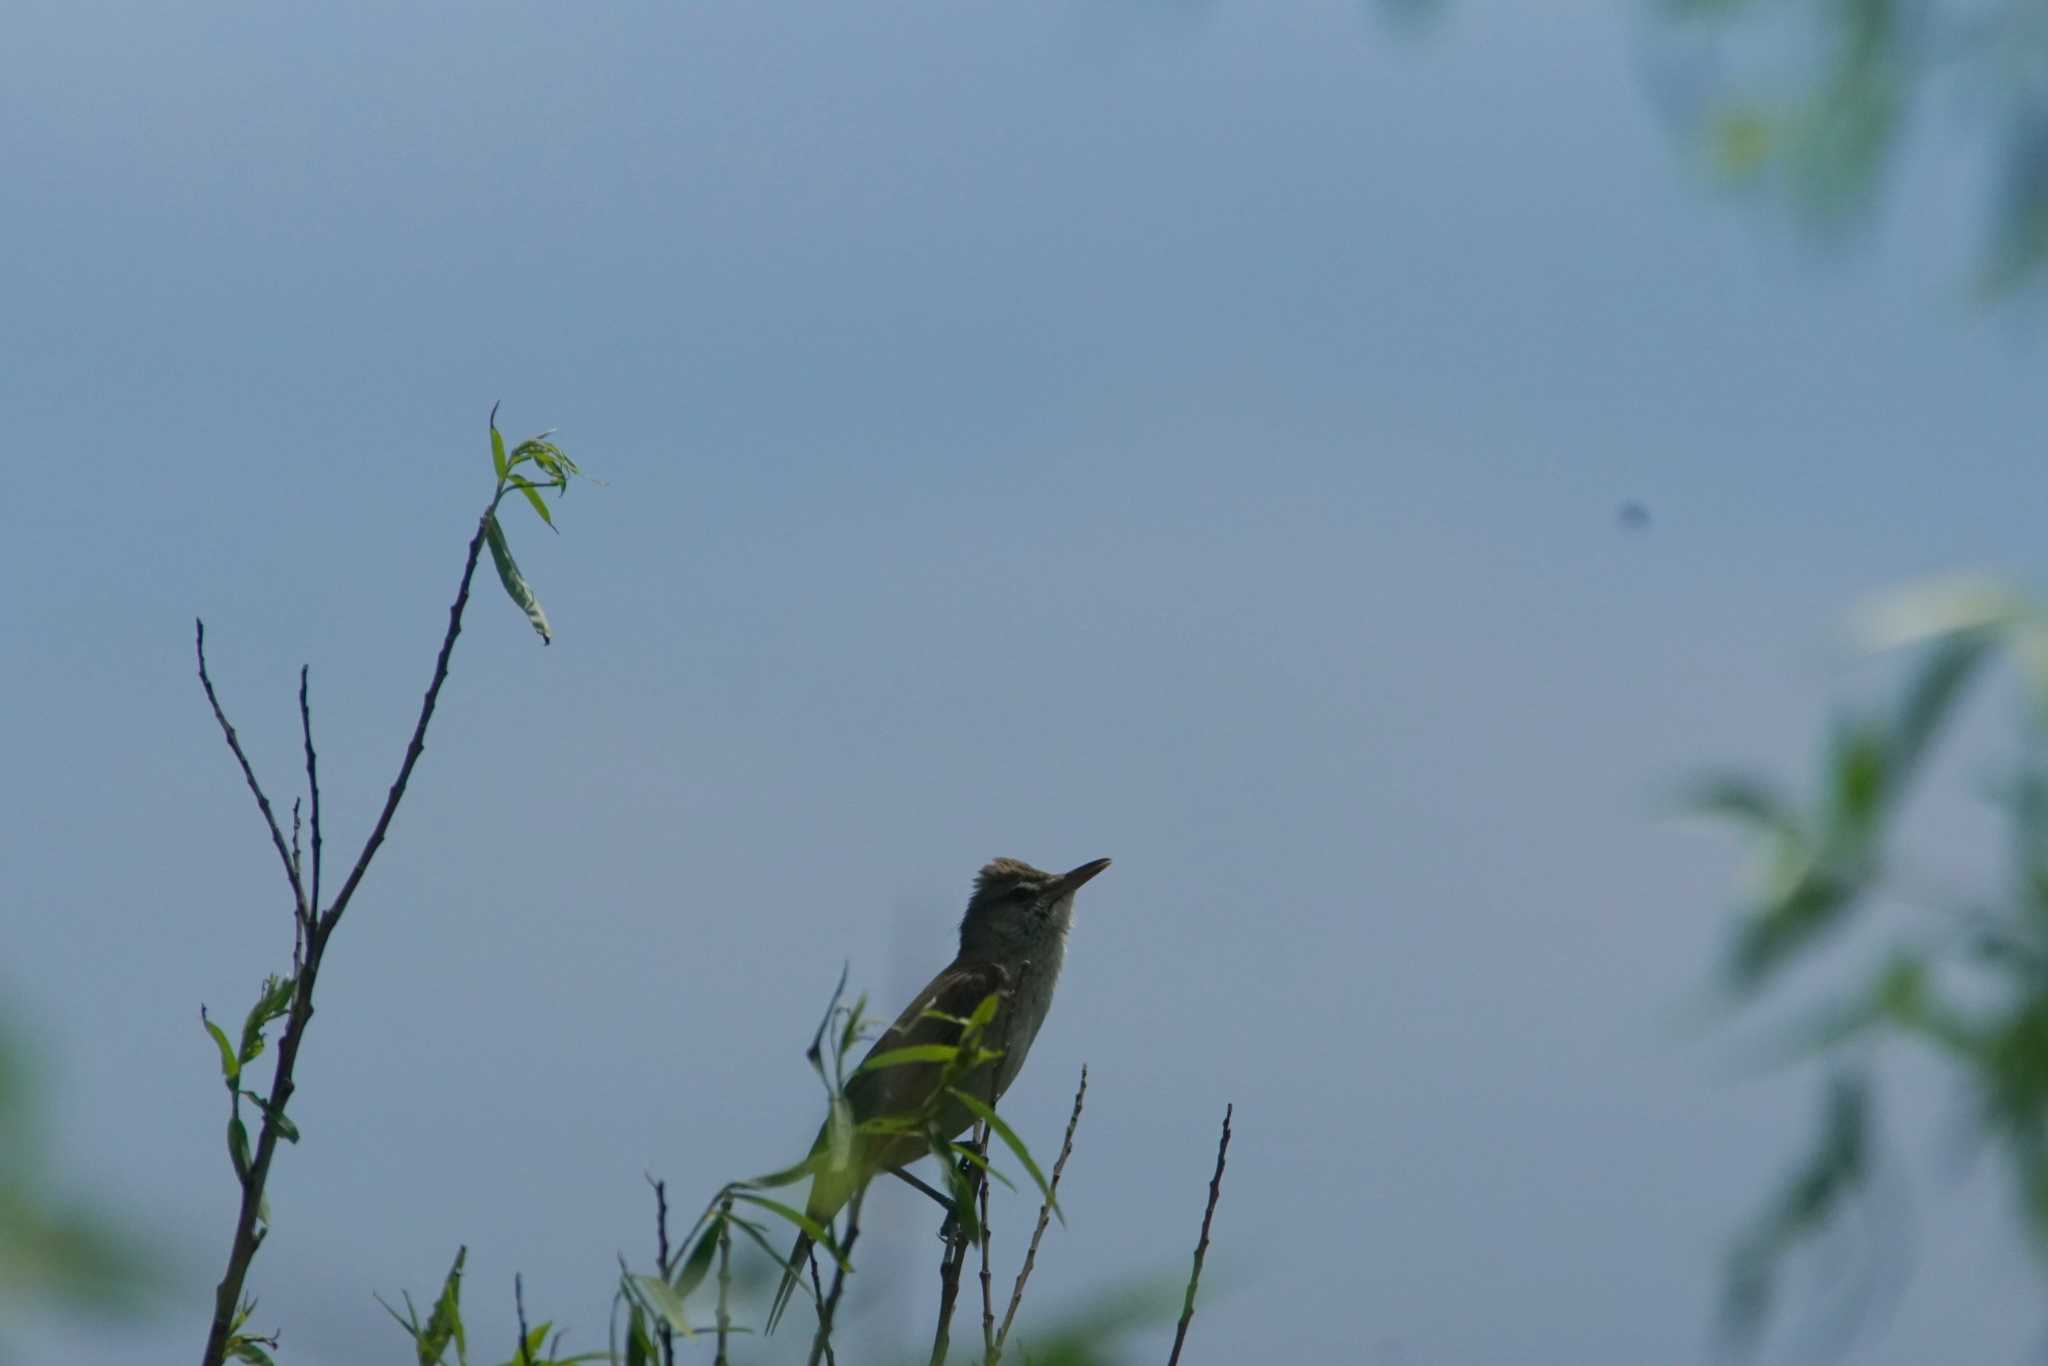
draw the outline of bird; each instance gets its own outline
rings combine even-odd
[[[959,953],[913,998],[891,1026],[881,1033],[843,1090],[854,1132],[850,1159],[837,1171],[817,1161],[827,1148],[830,1119],[822,1126],[810,1152],[816,1167],[806,1207],[807,1218],[824,1226],[872,1176],[908,1165],[931,1151],[925,1134],[862,1134],[857,1126],[880,1117],[920,1113],[941,1081],[943,1063],[916,1063],[865,1071],[865,1063],[881,1054],[911,1046],[957,1044],[964,1019],[991,995],[999,997],[997,1012],[982,1036],[982,1046],[1001,1056],[956,1078],[956,1088],[994,1104],[1014,1081],[1048,1013],[1063,961],[1076,891],[1111,865],[1108,858],[1097,859],[1060,874],[1048,873],[1014,858],[995,858],[980,870],[959,928]],[[795,1241],[767,1319],[766,1332],[774,1331],[808,1259],[813,1239],[801,1232]],[[965,1105],[950,1100],[940,1109],[939,1129],[950,1139],[967,1130],[974,1117]]]

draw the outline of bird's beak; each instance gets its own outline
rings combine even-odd
[[[1060,895],[1070,895],[1081,886],[1108,868],[1111,862],[1109,858],[1101,858],[1082,865],[1060,876],[1057,880]]]

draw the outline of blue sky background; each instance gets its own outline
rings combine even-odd
[[[1116,1283],[1185,1266],[1225,1102],[1238,1124],[1192,1356],[1436,1364],[1705,1360],[1722,1252],[1808,1132],[1808,1081],[1739,1073],[1731,1034],[1691,1024],[1735,900],[1735,851],[1660,818],[1671,784],[1710,762],[1802,769],[1826,701],[1865,683],[1836,628],[1860,593],[1960,563],[2040,576],[2040,349],[2027,328],[1963,303],[1984,184],[1968,119],[1932,106],[1860,251],[1822,262],[1772,219],[1729,206],[1660,118],[1645,79],[1658,31],[1628,6],[1459,4],[1419,40],[1349,3],[136,6],[16,0],[0,97],[0,208],[9,227],[0,389],[13,455],[5,543],[5,1014],[41,1063],[59,1172],[152,1235],[178,1285],[156,1317],[114,1329],[14,1321],[24,1361],[161,1362],[197,1352],[233,1218],[216,1069],[196,1008],[236,1017],[290,949],[276,866],[192,676],[191,618],[205,615],[216,681],[274,795],[293,791],[296,667],[311,663],[332,865],[354,853],[400,755],[488,477],[483,417],[495,399],[513,435],[548,426],[605,486],[575,489],[553,536],[515,515],[512,541],[559,630],[546,651],[493,587],[476,602],[408,805],[330,954],[253,1288],[291,1363],[351,1363],[405,1348],[370,1293],[430,1292],[460,1242],[478,1358],[510,1352],[513,1271],[534,1310],[600,1346],[616,1253],[651,1260],[650,1170],[689,1204],[726,1179],[798,1156],[819,1116],[801,1050],[840,965],[890,1008],[943,962],[973,871],[992,855],[1117,865],[1085,892],[1057,1008],[1006,1108],[1049,1156],[1083,1060],[1091,1098],[1021,1334]],[[1908,1066],[1889,1152],[1916,1193],[1915,1278],[1855,1362],[2016,1361],[2043,1342],[2037,1291],[1994,1172],[1958,1160],[1959,1096]],[[853,1350],[869,1360],[928,1331],[937,1243],[914,1195],[874,1203]],[[1938,857],[1966,873],[1983,832],[1937,805]],[[1017,1197],[994,1213],[1005,1266],[1035,1208]],[[1616,524],[1628,499],[1652,510],[1646,535]],[[1796,1321],[1765,1360],[1804,1359]]]

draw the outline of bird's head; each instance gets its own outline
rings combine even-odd
[[[981,869],[960,927],[962,955],[1001,961],[1020,955],[1029,957],[1048,937],[1062,935],[1070,921],[1074,894],[1082,885],[1109,867],[1110,859],[1097,859],[1061,874],[1048,873],[1014,859],[997,858]]]

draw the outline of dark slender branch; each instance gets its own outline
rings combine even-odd
[[[731,1252],[730,1222],[733,1202],[732,1197],[728,1196],[722,1201],[718,1248],[719,1257],[718,1292],[716,1311],[716,1347],[715,1366],[728,1366],[728,1337],[730,1329],[730,1315],[729,1311],[731,1280],[730,1266]]]
[[[982,1322],[984,1342],[984,1364],[994,1361],[994,1339],[995,1323],[992,1305],[991,1277],[989,1259],[991,1234],[989,1224],[989,1184],[985,1178],[979,1184],[979,1279],[982,1303]],[[985,1155],[987,1148],[987,1131],[984,1125],[977,1145]]]
[[[1087,1066],[1082,1064],[1079,1083],[1061,1149],[1048,1181],[1048,1198],[1042,1204],[1026,1254],[1013,1287],[1013,1292],[987,1364],[993,1366],[999,1361],[1013,1322],[1020,1306],[1026,1284],[1035,1264],[1036,1253],[1051,1218],[1053,1203],[1064,1169],[1072,1150],[1074,1137],[1082,1111],[1087,1085]]]
[[[457,595],[450,609],[449,622],[410,742],[398,773],[376,823],[335,901],[318,919],[324,937],[339,920],[384,838],[424,746],[424,737],[448,671],[449,660],[458,637],[475,570],[486,538],[491,514],[488,510],[481,519],[469,545]]]
[[[857,1191],[848,1207],[847,1232],[839,1247],[840,1259],[836,1265],[831,1289],[821,1304],[818,1325],[807,1366],[819,1366],[820,1361],[831,1355],[830,1334],[843,1289],[851,1254],[859,1233],[859,1216],[865,1192],[865,1187]]]
[[[1224,1174],[1227,1151],[1231,1137],[1232,1106],[1227,1105],[1222,1127],[1215,1170],[1210,1185],[1198,1243],[1193,1256],[1193,1262],[1182,1313],[1178,1322],[1174,1343],[1168,1366],[1177,1366],[1184,1341],[1194,1310],[1198,1284],[1210,1238],[1211,1223],[1220,1195],[1220,1185]]]
[[[515,1303],[519,1335],[518,1366],[533,1366],[529,1343],[529,1328],[523,1298],[523,1281],[520,1273],[515,1273]]]
[[[646,1178],[653,1187],[657,1198],[658,1270],[665,1281],[671,1273],[671,1249],[668,1230],[668,1209],[666,1198],[665,1181],[655,1179],[647,1174]],[[662,1366],[673,1366],[674,1360],[673,1329],[664,1315],[657,1329]]]
[[[806,1258],[813,1286],[814,1304],[822,1305],[826,1297],[826,1293],[821,1283],[818,1271],[815,1249]],[[828,1337],[825,1344],[825,1366],[837,1366],[834,1350]]]
[[[290,848],[292,867],[303,876],[303,866],[301,856],[301,800],[295,797],[292,807],[292,822]]]
[[[901,1167],[889,1168],[888,1172],[921,1192],[945,1209],[950,1211],[953,1198]]]
[[[209,675],[204,650],[204,620],[195,619],[195,646],[199,676],[206,696],[233,756],[237,760],[246,783],[256,800],[288,879],[300,914],[304,915],[307,901],[298,871],[272,810],[271,805],[239,743],[235,729],[225,716]]]
[[[965,1222],[956,1213],[949,1216],[946,1228],[947,1242],[940,1269],[941,1290],[940,1305],[929,1366],[943,1366],[950,1348],[950,1325],[957,1300],[960,1276],[969,1244]],[[970,1184],[968,1214],[972,1216],[972,1205],[983,1177],[983,1168],[962,1158],[963,1169]],[[985,1125],[977,1121],[975,1148],[985,1156],[987,1133]]]
[[[268,1172],[280,1137],[276,1117],[284,1115],[293,1092],[296,1057],[314,1010],[313,993],[326,944],[382,842],[424,745],[424,736],[445,678],[489,524],[487,511],[468,547],[463,572],[433,673],[403,761],[378,819],[335,903],[323,914],[309,902],[268,802],[220,706],[205,665],[203,621],[196,623],[196,650],[201,681],[215,715],[266,820],[274,844],[291,880],[304,947],[288,1020],[278,1046],[268,1108],[245,1181],[227,1268],[219,1285],[203,1366],[221,1366],[248,1269],[265,1233],[259,1226]]]
[[[321,797],[317,774],[317,761],[312,736],[308,690],[309,668],[302,665],[299,696],[306,773],[309,784],[311,876],[306,903],[312,915],[317,916],[320,908],[322,853]]]

